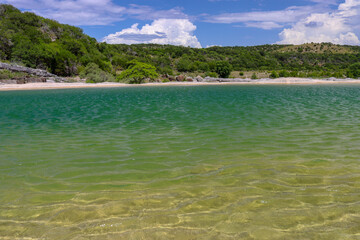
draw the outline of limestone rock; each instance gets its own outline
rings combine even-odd
[[[57,77],[57,76],[46,71],[41,69],[36,69],[25,67],[19,65],[13,64],[9,64],[0,62],[0,69],[4,69],[16,72],[22,72],[37,76],[42,77]]]
[[[198,76],[194,79],[198,82],[202,82],[205,80],[200,76]]]

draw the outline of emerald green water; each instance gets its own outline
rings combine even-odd
[[[312,86],[210,86],[188,87],[134,87],[111,89],[82,89],[0,92],[0,239],[360,239],[360,85]]]

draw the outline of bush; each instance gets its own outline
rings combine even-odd
[[[19,77],[24,77],[28,75],[26,73],[18,72],[14,72],[7,70],[3,69],[5,70],[0,70],[0,79],[5,80],[6,80]]]
[[[85,78],[87,83],[91,83],[110,82],[114,82],[115,80],[114,76],[100,69],[98,65],[94,63],[89,63],[85,68],[80,74],[81,79],[82,78]]]
[[[217,78],[218,77],[217,73],[213,72],[206,72],[205,75],[206,77],[210,77]]]
[[[126,82],[132,84],[139,84],[144,83],[146,79],[154,80],[155,79],[159,76],[157,72],[155,67],[149,64],[135,61],[131,61],[131,62],[128,69],[120,73],[117,78],[117,81]]]
[[[283,70],[279,72],[279,77],[289,77],[290,75],[288,71],[284,70]]]
[[[294,71],[290,72],[290,77],[298,77],[298,72],[297,71]]]
[[[228,78],[230,75],[232,68],[232,66],[228,63],[230,62],[224,61],[218,61],[220,62],[216,62],[215,71],[219,76],[221,78]]]
[[[270,78],[273,79],[278,78],[279,77],[277,73],[274,71],[272,71],[271,75],[270,73]]]
[[[353,64],[348,68],[347,75],[348,77],[353,78],[360,78],[360,62],[358,63]]]
[[[254,79],[252,80],[258,79],[256,73],[253,73],[251,77],[251,79]]]

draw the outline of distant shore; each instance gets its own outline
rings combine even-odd
[[[113,83],[108,82],[102,83],[83,83],[79,82],[71,83],[38,83],[16,84],[0,84],[0,91],[21,90],[30,90],[53,89],[60,89],[83,88],[110,88],[123,87],[146,86],[188,86],[211,85],[274,85],[278,84],[283,85],[289,84],[290,85],[298,85],[321,84],[360,84],[360,80],[352,79],[320,79],[298,78],[279,78],[277,79],[259,79],[253,80],[245,79],[241,81],[236,81],[232,79],[228,79],[228,81],[197,82],[178,82],[156,83],[149,83],[134,85],[135,84]]]

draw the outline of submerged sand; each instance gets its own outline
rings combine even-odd
[[[0,84],[0,91],[15,90],[58,89],[83,88],[112,88],[119,87],[142,86],[187,86],[210,85],[227,85],[231,84],[244,85],[248,85],[255,84],[253,85],[280,84],[291,84],[295,85],[316,84],[359,84],[360,80],[352,79],[320,79],[298,78],[281,78],[277,79],[270,79],[244,80],[238,81],[231,79],[225,82],[178,82],[156,83],[148,83],[136,85],[131,84],[117,83],[83,83],[78,82],[74,83],[38,83],[16,84]]]

